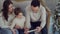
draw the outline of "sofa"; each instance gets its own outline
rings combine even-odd
[[[24,14],[25,16],[25,9],[27,5],[30,5],[31,1],[24,1],[20,2],[12,1],[14,6],[16,7],[20,7]],[[53,17],[52,19],[53,16],[54,15],[50,16],[50,23],[48,31],[48,34],[52,34],[53,32],[53,27],[52,29],[53,23]],[[55,4],[56,5],[53,1],[51,5],[51,1],[49,0],[50,2],[49,4],[48,0],[46,0],[47,5],[52,11],[52,13],[55,8]],[[3,6],[3,1],[5,0],[0,0],[0,11],[3,7],[2,4]],[[54,4],[54,5],[53,6],[53,4]]]

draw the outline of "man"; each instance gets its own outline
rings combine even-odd
[[[31,5],[27,6],[26,9],[26,25],[27,29],[29,29],[34,30],[35,28],[36,32],[41,32],[43,34],[47,34],[46,21],[46,11],[44,7],[40,4],[40,1],[36,0],[32,0]],[[33,32],[31,33],[29,34],[36,34]]]

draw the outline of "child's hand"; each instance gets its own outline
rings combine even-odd
[[[20,26],[18,25],[15,26],[16,29],[20,29]]]
[[[23,29],[26,30],[24,32],[25,34],[29,34],[29,32],[26,32],[30,30],[27,28]]]
[[[13,34],[16,34],[16,29],[12,29]]]

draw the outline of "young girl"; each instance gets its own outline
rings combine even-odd
[[[21,12],[20,8],[16,8],[14,12],[15,13],[15,17],[12,22],[14,24],[11,25],[11,29],[13,29],[14,28],[18,30],[19,34],[24,34],[24,30],[25,24],[25,17],[24,17],[22,12]]]

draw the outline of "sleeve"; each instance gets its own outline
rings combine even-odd
[[[4,21],[1,15],[0,17],[0,27],[3,28],[9,28],[9,26],[6,26],[4,23]]]
[[[47,6],[45,1],[44,0],[40,0],[41,4],[41,5],[45,7],[46,11],[47,12],[49,16],[51,15],[51,11],[48,6]],[[50,17],[49,17],[49,18],[50,18]]]
[[[31,28],[30,21],[30,17],[28,8],[26,7],[25,11],[26,15],[25,14],[26,18],[26,26],[27,28]]]
[[[15,25],[16,20],[13,20],[11,26],[10,24],[10,29],[13,29]]]
[[[3,25],[3,20],[1,16],[0,17],[0,26],[1,28],[4,24]]]
[[[47,5],[48,4],[44,1],[46,0],[40,0],[40,3],[45,7],[47,14],[47,25],[49,26],[47,26],[49,29],[50,22],[51,10]]]
[[[42,12],[41,10],[42,13],[41,18],[41,25],[40,25],[43,29],[45,27],[46,23],[46,11],[44,7],[41,8]]]

